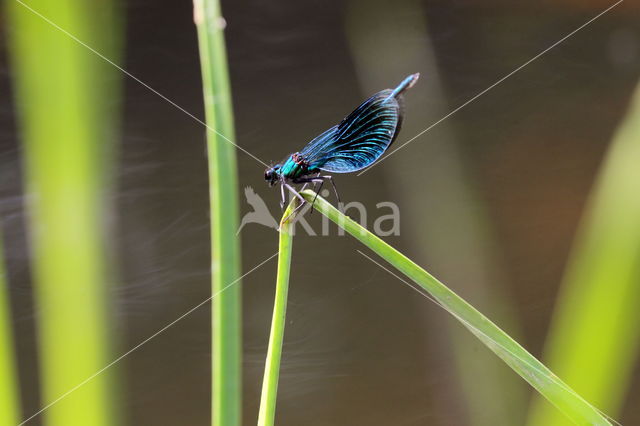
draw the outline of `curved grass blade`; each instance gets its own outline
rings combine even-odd
[[[313,207],[365,245],[417,284],[433,298],[441,306],[457,319],[517,373],[575,423],[579,425],[612,425],[603,415],[558,378],[544,365],[486,317],[438,280],[405,256],[365,228],[343,214],[313,191],[305,190],[300,193],[309,203],[317,196]]]
[[[258,426],[272,426],[274,422],[278,382],[285,324],[286,309],[289,281],[292,249],[293,226],[295,219],[293,212],[297,203],[295,198],[284,213],[283,220],[280,225],[279,242],[279,250],[275,298],[269,343],[265,366],[258,422]]]

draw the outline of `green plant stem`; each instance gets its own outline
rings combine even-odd
[[[217,426],[239,426],[241,422],[241,356],[242,352],[241,329],[241,286],[238,280],[240,273],[240,243],[237,235],[238,223],[237,170],[235,147],[229,140],[234,140],[233,115],[223,30],[224,22],[220,13],[220,6],[218,0],[194,0],[194,19],[197,26],[207,130],[207,136],[210,197],[212,252],[212,294],[217,294],[212,303],[212,425]],[[238,283],[223,291],[232,282]]]
[[[611,425],[608,421],[593,407],[562,382],[546,367],[491,321],[443,284],[405,256],[360,225],[343,214],[321,197],[317,197],[313,207],[381,257],[421,287],[441,306],[457,319],[508,365],[569,418],[579,425]],[[313,191],[306,190],[301,193],[306,200],[311,202],[316,195]]]
[[[0,425],[15,425],[19,423],[20,413],[20,394],[16,371],[15,348],[14,346],[8,286],[5,269],[3,253],[2,238],[0,233],[0,379]]]
[[[57,401],[42,413],[44,424],[51,426],[110,426],[118,423],[118,417],[113,399],[111,369],[94,377],[80,387],[75,388],[112,361],[109,313],[110,307],[106,276],[108,272],[103,231],[105,203],[103,199],[105,164],[113,160],[102,154],[112,151],[104,146],[115,143],[105,135],[113,135],[113,102],[119,75],[114,68],[72,39],[69,33],[101,52],[107,52],[114,46],[111,37],[118,29],[112,22],[113,14],[111,1],[91,2],[80,0],[39,0],[27,2],[32,11],[16,1],[6,1],[11,30],[10,48],[24,151],[26,188],[34,283],[34,294],[38,309],[37,320],[42,406]],[[40,16],[45,17],[68,33],[56,28]]]
[[[640,156],[640,86],[638,86],[627,114],[613,140],[597,181],[574,247],[560,293],[545,351],[549,365],[580,393],[608,412],[615,413],[619,412],[636,366],[640,341],[640,324],[637,313],[640,296],[640,170],[637,163]],[[541,399],[533,404],[529,424],[542,426],[563,425],[567,422]]]
[[[295,199],[285,211],[283,217],[284,221],[280,225],[277,275],[275,297],[269,344],[266,360],[258,421],[258,426],[274,426],[276,401],[284,332],[290,272],[290,266],[292,254],[293,222],[294,217],[289,217],[296,205]]]

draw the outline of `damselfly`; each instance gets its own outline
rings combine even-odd
[[[265,179],[270,185],[281,184],[282,206],[285,202],[285,187],[299,198],[302,206],[305,200],[291,184],[321,184],[317,191],[318,194],[325,180],[331,183],[339,203],[339,197],[331,175],[323,175],[323,172],[336,173],[348,173],[363,169],[375,163],[391,145],[399,133],[403,117],[403,105],[402,96],[404,92],[415,84],[419,77],[418,73],[406,77],[395,89],[385,89],[375,94],[365,101],[338,124],[332,127],[311,141],[300,151],[290,155],[285,161],[266,170]]]

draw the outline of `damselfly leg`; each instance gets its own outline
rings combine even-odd
[[[284,222],[290,218],[292,216],[306,204],[306,201],[298,191],[292,186],[284,182],[282,184],[283,189],[286,185],[286,188],[300,200],[300,204],[288,215],[281,221]],[[304,190],[307,185],[307,183],[305,183],[300,191]]]
[[[319,175],[314,177],[308,178],[301,178],[294,181],[294,183],[314,183],[314,191],[315,189],[315,184],[320,182],[320,185],[313,200],[311,204],[312,208],[325,180],[328,180],[331,184],[339,206],[341,205],[341,201],[334,181],[332,176],[328,175],[321,176]]]

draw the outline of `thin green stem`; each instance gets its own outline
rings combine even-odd
[[[326,216],[417,284],[439,305],[449,312],[515,371],[568,417],[578,425],[610,425],[609,421],[596,409],[567,386],[539,361],[508,335],[482,314],[438,280],[405,256],[360,225],[346,216],[319,196],[314,203],[314,208]],[[316,195],[313,191],[306,190],[301,193],[307,201],[311,202]]]
[[[217,426],[239,426],[241,422],[241,349],[241,285],[235,285],[222,292],[229,283],[237,281],[240,274],[240,243],[237,235],[238,223],[237,170],[235,147],[228,141],[234,139],[233,115],[223,30],[224,22],[221,16],[219,2],[215,0],[194,0],[194,19],[197,27],[207,130],[211,219],[212,257],[212,294],[219,294],[212,303],[212,425]]]
[[[293,224],[294,216],[289,217],[296,205],[295,199],[282,216],[286,220],[281,223],[279,239],[279,251],[275,298],[269,343],[265,367],[258,422],[258,426],[270,426],[274,424],[278,382],[285,325],[286,309],[292,251]]]

